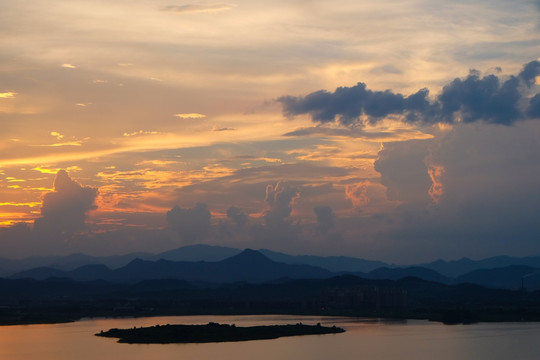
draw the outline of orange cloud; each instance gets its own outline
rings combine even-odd
[[[198,119],[205,118],[206,116],[206,115],[198,113],[177,113],[179,114],[174,114],[175,117],[178,117],[184,119]]]
[[[346,198],[350,200],[355,208],[357,208],[368,205],[371,199],[367,195],[367,189],[371,184],[367,179],[366,181],[352,185],[347,185],[345,189]]]
[[[355,184],[347,185],[345,188],[345,195],[348,200],[350,200],[354,208],[359,211],[366,214],[374,214],[387,211],[399,204],[399,202],[387,200],[386,191],[386,187],[379,183],[367,180]]]
[[[444,167],[440,165],[431,165],[428,169],[428,173],[432,182],[432,184],[428,192],[428,193],[432,200],[434,204],[439,204],[441,199],[444,194],[444,187],[441,180],[443,175],[445,171]]]

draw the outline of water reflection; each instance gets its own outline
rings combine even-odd
[[[448,326],[431,322],[408,320],[391,320],[333,317],[268,315],[270,316],[197,316],[109,319],[90,319],[68,324],[17,326],[0,327],[0,359],[80,360],[91,359],[137,360],[142,359],[208,359],[239,360],[246,359],[269,360],[279,359],[312,360],[325,360],[332,359],[349,360],[361,358],[386,360],[391,359],[445,360],[464,359],[500,359],[517,358],[521,360],[538,359],[538,352],[534,345],[540,342],[540,323],[528,323],[485,324]],[[139,345],[118,344],[115,339],[95,337],[94,333],[114,327],[121,328],[173,324],[204,324],[211,321],[245,326],[294,323],[336,325],[348,330],[343,334],[304,336],[246,342],[199,344]]]

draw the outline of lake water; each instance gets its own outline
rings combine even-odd
[[[68,324],[13,326],[0,326],[0,359],[19,360],[23,359],[66,360],[106,359],[117,360],[161,359],[194,360],[216,359],[225,360],[283,360],[287,359],[298,360],[387,360],[391,359],[438,360],[485,360],[511,359],[522,360],[536,360],[540,358],[540,323],[502,323],[448,326],[432,322],[411,320],[405,321],[393,321],[336,317],[322,317],[271,315],[267,316],[190,316],[118,319],[90,319]],[[116,339],[97,337],[92,334],[109,329],[171,324],[205,324],[211,321],[241,326],[297,323],[335,325],[345,328],[347,332],[340,334],[290,337],[268,340],[226,343],[146,345],[118,344]]]

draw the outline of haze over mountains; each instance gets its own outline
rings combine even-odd
[[[409,277],[416,277],[424,280],[446,284],[472,283],[488,287],[514,290],[523,287],[528,290],[540,290],[540,257],[513,258],[504,256],[475,261],[466,258],[456,261],[438,261],[406,267],[387,264],[381,262],[341,256],[322,257],[314,256],[297,256],[280,253],[264,249],[257,251],[205,245],[192,245],[157,254],[135,253],[121,256],[93,257],[81,254],[76,254],[64,257],[32,258],[17,260],[0,259],[1,276],[15,279],[30,278],[41,280],[52,278],[67,278],[80,281],[103,280],[120,283],[134,283],[146,280],[161,279],[170,279],[211,284],[221,284],[239,282],[259,283],[297,279],[323,279],[338,275],[351,274],[366,279],[389,280],[397,280]]]

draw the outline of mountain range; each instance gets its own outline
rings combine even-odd
[[[28,266],[32,264],[50,264],[15,272],[8,277],[14,279],[30,278],[40,280],[51,278],[66,278],[78,281],[104,280],[119,283],[134,283],[146,280],[163,279],[179,280],[209,284],[221,284],[239,282],[259,283],[297,279],[323,279],[338,275],[351,274],[365,279],[386,280],[398,280],[411,277],[444,284],[454,284],[469,283],[488,287],[514,290],[522,287],[528,290],[540,290],[540,259],[535,257],[524,258],[499,257],[476,261],[465,259],[458,261],[446,262],[441,260],[419,266],[400,267],[375,261],[346,257],[293,256],[264,249],[258,251],[247,249],[243,251],[238,249],[205,245],[194,245],[176,249],[159,254],[148,254],[142,253],[119,256],[94,257],[78,254],[64,257],[23,259],[18,266]],[[460,274],[456,276],[447,276],[447,274]],[[537,266],[520,265],[524,263]]]

